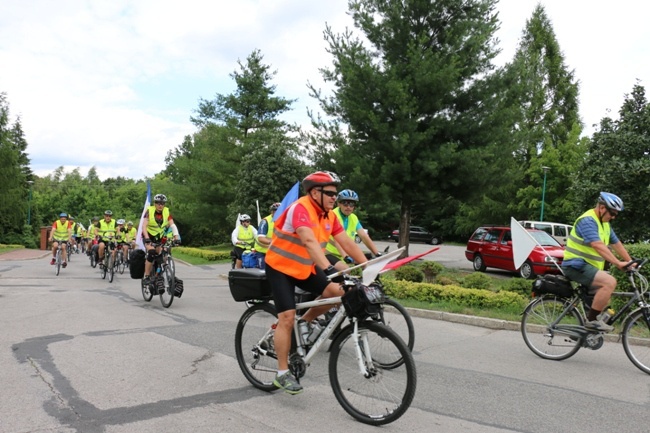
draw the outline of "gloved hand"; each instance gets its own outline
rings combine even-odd
[[[334,266],[330,265],[324,271],[327,276],[329,276],[337,273],[338,272]],[[343,275],[339,275],[337,276],[329,279],[332,281],[337,283],[341,283],[345,281]]]
[[[354,259],[353,258],[349,256],[345,256],[344,258],[344,262],[349,264],[353,264],[354,263]]]
[[[377,252],[379,253],[375,254],[375,257],[380,257],[384,254],[381,252]]]

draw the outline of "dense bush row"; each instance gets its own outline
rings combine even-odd
[[[180,247],[175,247],[175,251],[185,254],[193,256],[202,258],[207,260],[214,261],[226,260],[230,259],[230,252],[220,252],[197,248],[178,246]]]

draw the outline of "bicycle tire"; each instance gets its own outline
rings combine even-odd
[[[330,348],[329,373],[331,386],[337,400],[344,410],[355,419],[363,423],[376,426],[391,423],[400,418],[410,406],[416,392],[417,380],[415,361],[405,342],[391,329],[377,322],[369,321],[358,322],[359,339],[356,343],[353,337],[354,325],[349,325],[343,330],[332,344]],[[402,358],[399,367],[387,369],[375,360],[376,357],[391,358]],[[367,372],[362,374],[359,370],[359,362],[357,354],[358,343],[364,365],[369,366]]]
[[[61,265],[61,254],[62,254],[60,249],[57,249],[57,251],[55,261],[55,273],[57,277],[60,273]]]
[[[160,291],[160,300],[164,308],[168,308],[172,305],[174,298],[174,275],[172,270],[166,265],[158,278],[162,278],[164,282],[164,291]]]
[[[123,274],[125,270],[126,266],[125,264],[123,252],[121,250],[117,252],[117,258],[116,262],[118,273]]]
[[[173,258],[170,253],[167,256],[167,267],[171,269],[172,273],[174,276],[175,278],[175,263]]]
[[[277,357],[274,352],[272,327],[277,321],[277,313],[273,304],[267,303],[254,304],[243,313],[236,327],[235,342],[236,357],[240,368],[247,380],[258,389],[269,392],[277,389],[273,382],[277,372]],[[259,351],[261,346],[266,352]]]
[[[109,255],[108,262],[108,269],[107,271],[109,275],[109,282],[112,283],[114,279],[115,273],[115,264],[113,256],[109,250],[105,253]]]
[[[91,250],[90,253],[90,265],[92,268],[96,268],[97,264],[97,259],[95,255],[95,252]]]
[[[644,309],[639,308],[628,315],[623,326],[622,337],[622,343],[626,354],[633,364],[646,374],[650,374],[650,323],[646,321]]]
[[[150,284],[145,284],[143,279],[140,280],[141,284],[141,290],[143,297],[143,299],[147,302],[151,301],[153,297],[153,293],[151,289]]]
[[[390,328],[403,339],[410,351],[412,352],[414,347],[415,337],[414,327],[412,319],[406,308],[402,306],[399,302],[391,298],[387,298],[382,306],[382,309],[380,315],[380,323],[384,324]]]
[[[574,337],[550,328],[551,323],[555,322],[566,307],[568,300],[550,295],[546,295],[533,301],[527,306],[522,315],[521,328],[522,337],[531,351],[543,359],[556,360],[564,360],[574,355],[581,347],[583,339]],[[572,308],[568,313],[557,325],[584,326],[584,319],[576,308]]]

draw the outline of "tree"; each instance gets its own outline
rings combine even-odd
[[[511,213],[521,219],[532,219],[540,213],[543,182],[543,167],[549,167],[544,214],[547,220],[569,221],[575,200],[566,186],[571,184],[585,151],[585,141],[580,139],[582,128],[578,108],[579,87],[573,72],[568,70],[551,24],[542,5],[537,5],[526,25],[517,51],[509,68],[510,83],[508,87],[517,108],[511,132],[517,146],[516,161],[523,173],[517,182],[516,200],[512,200],[508,207]]]
[[[364,33],[364,42],[349,31],[337,35],[328,25],[325,34],[333,60],[333,67],[321,69],[324,80],[334,86],[333,96],[326,96],[310,85],[312,95],[317,98],[324,113],[346,128],[342,139],[331,135],[326,144],[332,151],[322,146],[316,151],[325,161],[330,155],[337,171],[344,176],[345,182],[361,192],[363,201],[385,204],[387,200],[399,208],[400,245],[408,245],[408,228],[412,219],[451,219],[463,202],[473,197],[487,179],[497,185],[508,172],[508,167],[496,166],[495,162],[511,160],[512,148],[500,140],[505,134],[500,107],[502,91],[501,77],[489,78],[493,59],[497,53],[493,36],[497,28],[495,1],[427,0],[406,0],[398,3],[381,0],[358,0],[349,3],[355,26]],[[321,131],[337,129],[313,119]]]
[[[578,171],[574,189],[582,211],[594,205],[601,190],[618,194],[624,201],[625,210],[614,222],[615,232],[626,242],[647,241],[650,230],[650,186],[650,121],[650,107],[647,100],[644,87],[637,83],[630,94],[626,96],[617,121],[605,116],[601,121],[598,130],[594,133],[583,164]]]

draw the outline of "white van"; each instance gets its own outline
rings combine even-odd
[[[531,228],[545,231],[553,237],[562,245],[566,245],[566,242],[572,228],[572,226],[566,224],[550,222],[532,221],[518,221],[522,226],[526,228]]]

